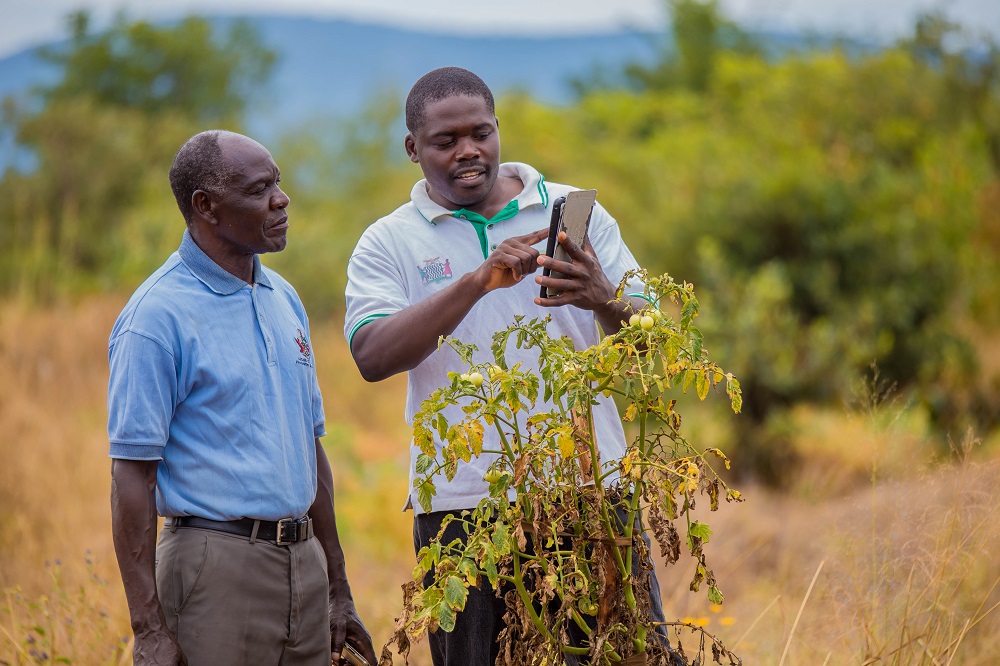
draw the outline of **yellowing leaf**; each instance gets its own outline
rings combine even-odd
[[[696,381],[696,388],[699,399],[704,400],[707,396],[709,389],[709,382],[707,372],[697,372]]]
[[[561,430],[557,437],[557,443],[560,454],[563,458],[568,458],[572,456],[575,450],[575,441],[571,432],[567,430]]]

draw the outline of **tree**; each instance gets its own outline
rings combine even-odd
[[[548,179],[598,187],[601,200],[616,216],[641,265],[697,284],[710,313],[701,327],[716,343],[712,354],[742,379],[745,401],[734,458],[772,482],[787,477],[793,457],[787,422],[790,408],[805,404],[838,408],[854,399],[855,388],[876,363],[880,377],[897,388],[899,395],[925,411],[944,442],[970,425],[985,432],[997,424],[997,391],[978,377],[976,353],[963,336],[963,327],[996,304],[998,277],[996,256],[999,201],[989,130],[978,119],[971,91],[962,99],[955,94],[957,61],[951,70],[901,47],[856,56],[837,49],[815,50],[774,61],[727,52],[716,54],[712,84],[701,94],[686,88],[605,91],[584,96],[575,108],[552,110],[518,99],[516,114],[504,113],[507,154],[540,165]],[[996,86],[975,85],[982,109],[1000,102]]]
[[[203,18],[189,17],[172,26],[155,26],[143,21],[131,22],[120,14],[108,31],[95,34],[89,32],[89,16],[84,10],[69,15],[71,39],[67,50],[45,49],[42,56],[63,68],[63,76],[59,82],[40,91],[47,104],[81,98],[91,98],[98,106],[128,108],[152,117],[175,111],[199,122],[238,122],[253,95],[262,93],[275,61],[276,53],[264,47],[250,25],[242,21],[233,22],[225,34],[217,35],[210,23]]]
[[[55,84],[37,91],[37,100],[26,103],[6,103],[4,121],[20,149],[31,155],[32,166],[8,169],[0,183],[0,196],[11,203],[12,215],[0,217],[0,258],[0,290],[45,298],[63,291],[113,284],[126,263],[144,272],[152,266],[129,259],[138,253],[151,263],[157,260],[147,246],[123,246],[128,242],[159,243],[155,233],[124,234],[121,226],[139,203],[151,199],[155,208],[174,207],[168,189],[163,187],[164,168],[184,138],[209,124],[237,129],[250,96],[264,85],[275,57],[244,23],[235,22],[218,42],[209,22],[191,17],[173,26],[159,27],[143,22],[130,22],[121,14],[107,31],[91,34],[86,11],[69,15],[71,38],[66,48],[45,50],[44,57],[60,66],[63,74]],[[155,177],[160,187],[148,186]]]
[[[601,70],[593,71],[588,81],[575,80],[570,83],[581,94],[600,89],[617,87],[614,79],[620,78],[631,91],[660,91],[672,89],[684,89],[703,94],[711,85],[718,55],[725,52],[748,54],[759,54],[761,46],[752,36],[722,14],[718,0],[664,0],[669,22],[668,30],[650,38],[656,54],[652,64],[633,62],[626,64],[619,75]]]

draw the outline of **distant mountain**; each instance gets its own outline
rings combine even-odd
[[[569,78],[586,75],[592,65],[614,68],[630,60],[650,61],[655,53],[648,36],[623,32],[599,35],[539,38],[506,36],[486,38],[447,34],[434,34],[345,21],[250,15],[247,19],[258,31],[265,43],[280,55],[269,86],[262,89],[260,99],[251,100],[249,124],[264,141],[281,128],[319,114],[347,115],[357,111],[377,92],[388,90],[404,95],[414,81],[429,70],[439,66],[458,65],[475,71],[498,93],[519,88],[551,103],[570,100]],[[53,82],[59,71],[39,58],[34,48],[0,60],[0,97],[25,94],[32,86]],[[212,17],[212,21],[223,27],[235,17]]]
[[[341,20],[327,20],[274,16],[244,17],[257,29],[264,42],[280,55],[269,86],[262,87],[258,98],[251,100],[248,121],[250,132],[266,142],[283,130],[315,115],[349,115],[356,112],[378,92],[390,90],[402,97],[417,78],[435,67],[455,64],[477,72],[497,94],[514,89],[523,90],[544,101],[558,104],[572,100],[571,77],[586,77],[596,66],[611,74],[629,61],[649,63],[655,59],[661,34],[623,31],[585,36],[519,37],[514,36],[472,37],[455,34],[437,34]],[[39,58],[34,48],[0,60],[0,97],[25,94],[31,87],[55,81],[59,71]],[[793,33],[776,33],[763,36],[768,43],[783,51],[806,47],[810,41]],[[222,28],[235,19],[232,15],[209,18]]]

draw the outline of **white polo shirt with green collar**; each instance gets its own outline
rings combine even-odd
[[[348,263],[345,334],[350,344],[358,329],[376,319],[402,311],[450,285],[461,276],[478,268],[487,256],[504,240],[549,227],[552,201],[576,188],[548,182],[533,168],[520,163],[501,164],[500,176],[516,176],[524,185],[522,192],[491,220],[466,210],[450,211],[429,198],[425,179],[416,183],[411,192],[411,201],[375,222],[364,232]],[[598,342],[598,328],[593,312],[573,307],[544,308],[533,304],[540,288],[533,279],[526,279],[511,287],[492,291],[477,302],[451,335],[466,343],[475,343],[480,350],[474,360],[478,363],[493,360],[489,352],[493,334],[513,324],[516,314],[531,318],[553,317],[547,329],[552,337],[569,336],[580,350]],[[635,259],[622,240],[617,223],[598,202],[591,217],[589,237],[604,270],[612,284],[617,285],[627,271],[638,267]],[[451,482],[437,479],[432,511],[471,509],[487,494],[488,486],[482,477],[494,458],[489,454],[461,466]],[[455,351],[443,346],[408,373],[408,391],[405,410],[406,421],[410,424],[422,401],[438,388],[448,384],[447,372],[467,372]],[[621,421],[614,402],[609,399],[594,407],[595,427],[602,460],[607,463],[623,456],[625,443]],[[537,366],[537,351],[518,350],[511,345],[506,357],[510,365],[521,362],[526,370]],[[412,487],[418,450],[411,442],[410,503],[418,513],[422,511]],[[485,449],[499,449],[497,432],[487,427]],[[452,423],[462,419],[461,405],[447,408],[445,415]],[[544,252],[544,239],[536,246]],[[539,412],[550,408],[540,403]]]

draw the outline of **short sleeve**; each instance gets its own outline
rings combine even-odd
[[[109,349],[110,374],[108,392],[108,433],[111,457],[138,460],[160,460],[169,435],[170,423],[176,403],[178,381],[174,355],[159,343],[144,335],[126,330],[113,340]]]
[[[620,284],[625,274],[629,271],[638,269],[639,265],[622,238],[617,221],[601,206],[596,204],[592,218],[590,239],[602,268],[610,281],[616,287]],[[636,278],[629,280],[625,294],[642,296],[643,291],[643,284]]]
[[[397,263],[386,249],[369,237],[369,232],[365,233],[348,263],[348,280],[345,293],[346,301],[345,327],[344,332],[349,344],[359,328],[377,318],[390,315],[409,307],[410,303],[402,277]]]

